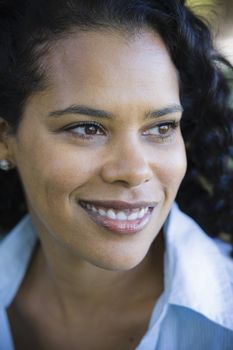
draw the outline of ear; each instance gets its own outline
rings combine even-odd
[[[10,146],[10,140],[12,137],[12,129],[8,122],[2,118],[0,116],[0,160],[5,159],[11,162],[12,165],[14,165],[14,160],[13,153]]]

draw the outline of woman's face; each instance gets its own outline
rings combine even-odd
[[[144,31],[137,35],[129,36],[118,33],[101,31],[74,34],[51,45],[51,50],[42,63],[46,71],[49,87],[42,92],[37,93],[28,100],[17,135],[10,138],[10,148],[14,161],[22,179],[30,211],[42,241],[55,243],[69,254],[74,254],[83,260],[106,269],[119,270],[127,270],[141,262],[164,223],[186,170],[186,158],[184,145],[179,126],[181,112],[177,72],[161,39],[150,31]]]

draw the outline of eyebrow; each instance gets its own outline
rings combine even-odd
[[[79,105],[73,105],[69,107],[62,110],[60,110],[54,111],[49,113],[49,116],[56,117],[60,117],[69,114],[80,114],[94,117],[105,118],[109,119],[113,118],[113,114],[109,112],[99,109],[92,108],[87,106]]]
[[[162,116],[174,113],[183,112],[183,107],[180,105],[172,105],[161,109],[148,112],[145,116],[146,119],[157,118],[162,117]]]
[[[50,112],[48,116],[51,117],[61,117],[68,114],[79,114],[94,117],[101,118],[110,119],[114,118],[114,114],[111,113],[101,109],[97,109],[90,107],[82,105],[72,105],[67,108]],[[180,112],[183,112],[183,109],[181,105],[171,105],[164,108],[147,112],[145,115],[145,119],[149,119],[158,118],[168,114]]]

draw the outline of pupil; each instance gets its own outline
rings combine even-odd
[[[167,126],[161,126],[160,129],[160,134],[166,134],[168,132],[169,128],[169,126],[165,125]]]
[[[89,135],[95,135],[97,132],[97,128],[98,127],[94,126],[87,125],[85,128],[85,133]]]

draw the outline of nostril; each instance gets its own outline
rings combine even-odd
[[[138,186],[144,183],[149,182],[153,175],[153,173],[151,169],[146,163],[142,164],[135,164],[120,161],[121,162],[109,162],[104,165],[101,170],[101,176],[104,182],[111,183],[120,183],[128,187]]]

